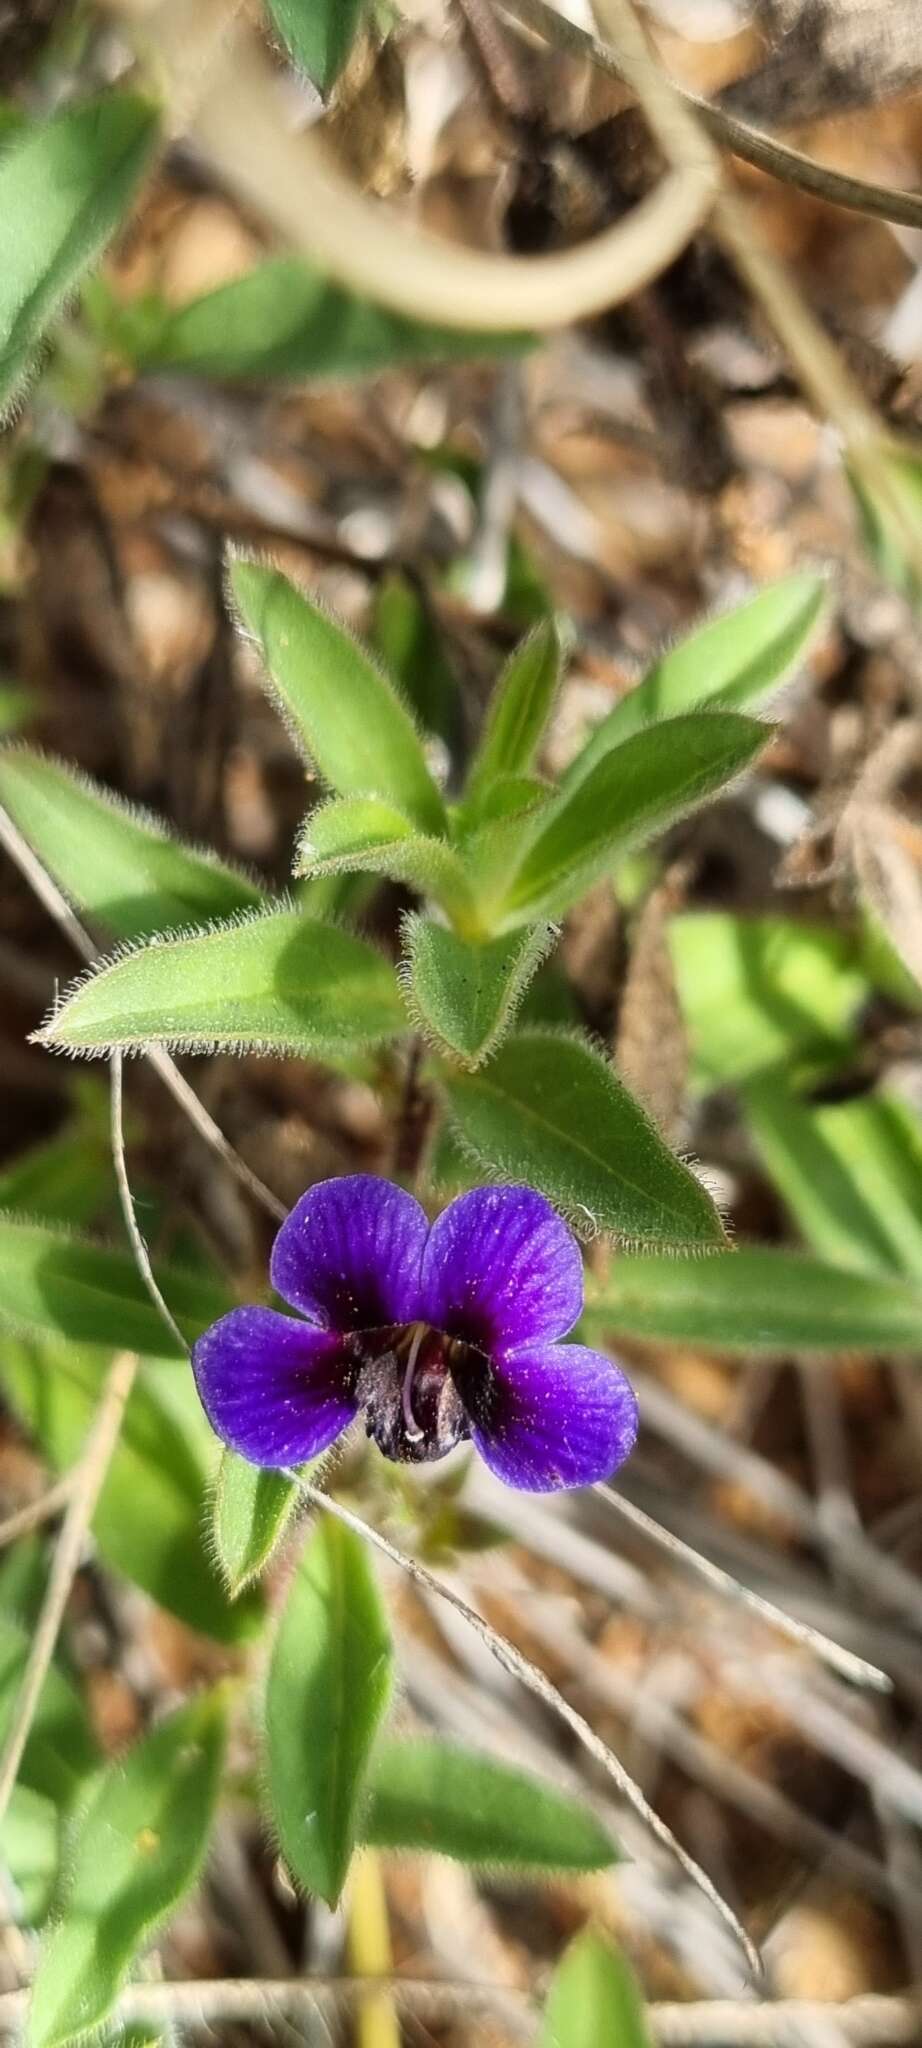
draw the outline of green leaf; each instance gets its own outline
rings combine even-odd
[[[48,1934],[39,1957],[33,1989],[30,2034],[31,2048],[55,2048],[89,2032],[108,2016],[137,1951],[194,1886],[204,1857],[219,1786],[225,1739],[223,1698],[211,1692],[166,1719],[127,1754],[104,1769],[73,1830],[66,1863],[67,1874],[62,1917]]]
[[[30,1789],[21,1781],[14,1786],[6,1813],[0,1827],[0,1855],[12,1881],[14,1899],[19,1910],[16,1917],[34,1928],[44,1919],[51,1905],[56,1883],[59,1852],[59,1811],[54,1800]]]
[[[72,1680],[56,1659],[46,1674],[20,1766],[19,1782],[22,1787],[65,1806],[70,1803],[82,1779],[95,1767],[99,1756],[90,1728],[85,1703]],[[34,1623],[0,1609],[0,1743],[5,1743],[9,1734],[34,1633]]]
[[[396,679],[424,730],[441,738],[453,759],[460,750],[464,728],[463,706],[457,677],[447,655],[444,639],[431,603],[424,603],[410,579],[396,570],[380,578],[375,591],[372,620],[372,640],[388,673]]]
[[[595,1870],[619,1860],[619,1850],[588,1809],[532,1776],[480,1754],[432,1739],[386,1743],[375,1755],[370,1772],[370,1803],[361,1830],[364,1841],[381,1849],[405,1849],[444,1855],[475,1865],[556,1870]]]
[[[56,1014],[36,1037],[50,1048],[100,1054],[115,1047],[134,1049],[161,1042],[198,1054],[219,1048],[290,1053],[319,1057],[378,1041],[405,1027],[394,970],[372,946],[345,931],[306,918],[294,911],[278,911],[215,927],[201,934],[158,937],[118,956],[66,990]]]
[[[92,1524],[101,1559],[189,1626],[219,1642],[231,1644],[248,1640],[262,1620],[262,1602],[254,1590],[232,1606],[206,1546],[206,1506],[218,1447],[201,1409],[188,1365],[163,1359],[141,1365]],[[110,1354],[83,1346],[5,1340],[0,1357],[0,1376],[12,1404],[55,1471],[69,1470],[81,1450],[101,1392]]]
[[[728,913],[706,912],[678,916],[669,922],[668,938],[678,995],[693,1054],[694,1084],[704,1088],[740,1081],[783,1062],[787,1070],[819,1070],[837,1060],[853,1040],[855,1015],[868,994],[868,982],[847,939],[828,927],[777,917],[740,917]]]
[[[738,775],[749,764],[771,735],[765,725],[731,712],[709,711],[670,719],[637,734],[605,754],[575,791],[562,790],[536,823],[524,857],[501,898],[500,916],[507,926],[523,914],[558,916],[623,854],[661,832]]]
[[[256,1467],[226,1448],[222,1455],[215,1496],[213,1526],[217,1560],[232,1600],[263,1572],[284,1535],[297,1502],[297,1488],[278,1471]]]
[[[374,872],[401,882],[439,901],[462,923],[474,920],[475,911],[472,889],[459,856],[445,839],[420,834],[407,816],[378,798],[337,798],[316,807],[307,817],[299,839],[295,862],[296,872],[316,877],[362,871]]]
[[[268,9],[273,22],[295,64],[305,72],[322,93],[328,93],[345,65],[367,9],[367,0],[268,0]]]
[[[230,586],[244,624],[258,641],[275,697],[298,746],[335,791],[343,795],[378,796],[405,813],[421,830],[439,835],[445,828],[444,804],[428,769],[419,735],[408,710],[392,684],[347,631],[280,574],[249,560],[239,559],[231,565]]]
[[[798,1350],[822,1353],[853,1349],[899,1352],[922,1349],[922,1284],[916,1291],[899,1281],[844,1269],[797,1252],[773,1247],[745,1247],[704,1258],[646,1255],[616,1257],[604,1282],[591,1289],[583,1319],[593,1331],[703,1345],[733,1352]]]
[[[493,691],[482,736],[469,773],[466,790],[466,801],[479,797],[499,776],[525,774],[531,769],[549,717],[559,682],[561,653],[560,638],[554,619],[547,619],[517,647],[503,669]]]
[[[90,915],[117,937],[139,937],[195,920],[230,916],[234,912],[258,908],[265,898],[259,887],[209,853],[194,851],[171,838],[165,826],[64,765],[21,747],[0,754],[0,800],[40,859],[78,909]]]
[[[175,308],[164,305],[140,327],[127,325],[128,306],[118,322],[118,341],[128,360],[140,368],[189,372],[218,379],[345,380],[373,375],[402,364],[449,362],[521,352],[528,344],[526,336],[481,334],[416,322],[343,289],[302,260],[280,257],[264,262],[245,275]]]
[[[85,1242],[51,1223],[36,1222],[19,1215],[0,1214],[0,1324],[24,1334],[51,1334],[74,1341],[135,1350],[144,1355],[160,1357],[171,1350],[170,1336],[146,1292],[130,1254]],[[201,1276],[158,1265],[158,1282],[183,1331],[192,1339],[228,1308],[225,1291]]]
[[[406,954],[404,994],[421,1028],[436,1046],[444,1047],[469,1068],[477,1068],[491,1055],[509,1028],[530,980],[552,942],[553,928],[544,924],[481,944],[467,942],[424,916],[409,914],[403,924]]]
[[[362,1541],[346,1527],[325,1516],[304,1554],[287,1599],[274,1646],[266,1697],[267,1769],[271,1808],[281,1847],[292,1874],[303,1887],[334,1905],[340,1896],[359,1827],[364,1782],[372,1745],[391,1698],[392,1648],[387,1621]]]
[[[7,142],[0,157],[0,409],[19,393],[49,322],[124,217],[153,149],[157,128],[155,108],[139,97],[111,91],[94,100],[67,107],[45,120],[24,124]]]
[[[600,1933],[587,1928],[570,1944],[551,1981],[538,2048],[604,2048],[652,2048],[652,2038],[645,2015],[641,1992],[627,1961]]]
[[[29,692],[17,686],[0,683],[0,736],[5,736],[17,732],[28,723],[35,710],[34,701]]]
[[[0,1173],[0,1217],[5,1211],[59,1222],[74,1227],[82,1227],[111,1210],[116,1193],[112,1159],[108,1107],[103,1089],[81,1077],[76,1112],[58,1135],[18,1156]]]
[[[844,1103],[808,1108],[799,1102],[781,1078],[765,1077],[747,1088],[744,1101],[755,1139],[770,1176],[790,1208],[810,1246],[820,1254],[852,1267],[894,1274],[922,1284],[922,1122],[905,1101],[883,1090]]]
[[[865,546],[881,575],[917,605],[922,601],[922,455],[917,447],[881,438],[876,452],[880,473],[874,484],[854,466],[846,465],[846,473],[857,503]],[[881,476],[886,487],[878,488]]]
[[[658,659],[638,686],[625,695],[599,725],[562,780],[568,791],[580,785],[606,752],[648,725],[708,705],[734,711],[758,703],[787,679],[796,665],[802,661],[828,611],[829,585],[824,575],[799,571],[766,588],[736,608],[706,622]]]
[[[583,1041],[554,1031],[528,1030],[511,1035],[487,1067],[474,1075],[443,1072],[442,1083],[456,1128],[483,1168],[512,1182],[524,1181],[540,1190],[579,1226],[641,1243],[709,1248],[726,1242],[714,1204],[694,1175],[672,1155],[645,1114],[603,1058]]]

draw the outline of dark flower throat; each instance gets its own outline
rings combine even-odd
[[[425,1462],[438,1460],[471,1434],[467,1409],[486,1386],[489,1368],[485,1357],[468,1344],[420,1322],[363,1332],[353,1340],[358,1371],[355,1386],[356,1398],[364,1409],[367,1433],[386,1457],[397,1462]],[[466,1398],[458,1391],[461,1382]]]

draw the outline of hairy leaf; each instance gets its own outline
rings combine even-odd
[[[442,1082],[454,1123],[485,1171],[538,1188],[578,1225],[641,1243],[708,1248],[725,1243],[723,1229],[711,1199],[693,1174],[671,1154],[645,1114],[604,1059],[583,1041],[551,1031],[527,1030],[508,1037],[488,1066],[474,1075],[444,1072]]]
[[[483,734],[469,773],[466,795],[468,803],[481,795],[501,775],[523,775],[531,769],[550,714],[559,679],[561,652],[559,635],[554,619],[544,621],[516,648],[498,678],[487,713]]]
[[[334,1905],[341,1893],[359,1827],[364,1785],[371,1749],[391,1696],[392,1650],[389,1630],[364,1545],[349,1529],[325,1516],[305,1551],[289,1593],[274,1646],[266,1697],[267,1777],[272,1816],[288,1866],[300,1885]]]
[[[156,141],[157,115],[151,104],[136,96],[111,91],[96,99],[64,108],[46,119],[19,124],[0,153],[0,410],[21,390],[46,329],[66,298],[117,227],[128,208]]]
[[[111,2010],[129,1968],[140,1947],[194,1885],[204,1857],[219,1784],[225,1739],[223,1700],[212,1692],[181,1709],[100,1773],[94,1791],[74,1826],[67,1856],[63,1917],[51,1928],[40,1953],[33,1988],[30,2037],[32,2048],[56,2048],[93,2030]]]
[[[118,937],[139,937],[185,923],[257,908],[265,898],[256,885],[209,853],[191,850],[172,838],[165,826],[64,765],[22,747],[0,753],[0,800],[49,872],[75,906]]]
[[[527,1773],[496,1762],[490,1758],[434,1739],[384,1744],[373,1759],[370,1776],[370,1804],[362,1826],[362,1839],[377,1847],[441,1854],[475,1865],[564,1870],[604,1869],[620,1856],[616,1846],[588,1809]]]
[[[573,792],[563,789],[537,821],[521,862],[500,898],[499,920],[507,927],[525,914],[555,916],[561,913],[623,854],[662,831],[738,775],[750,763],[769,737],[766,726],[733,712],[710,711],[673,718],[640,732],[605,754]]]
[[[810,572],[797,572],[764,589],[738,607],[704,623],[658,659],[640,684],[628,693],[601,722],[564,777],[565,788],[576,788],[610,749],[653,722],[685,713],[705,705],[736,711],[760,702],[786,679],[805,656],[827,612],[829,587],[825,576]]]
[[[406,959],[405,995],[425,1033],[470,1068],[477,1068],[492,1054],[510,1026],[528,984],[552,941],[552,928],[545,924],[480,944],[465,941],[450,930],[413,913],[404,920]]]
[[[171,1349],[170,1335],[148,1296],[131,1254],[82,1241],[53,1223],[36,1222],[25,1216],[7,1213],[0,1216],[0,1323],[21,1333],[51,1334],[74,1341],[135,1350],[144,1355],[161,1357]],[[227,1309],[229,1299],[221,1288],[200,1275],[158,1266],[160,1286],[181,1328],[192,1338]]]
[[[772,1247],[743,1247],[704,1259],[646,1254],[616,1257],[604,1282],[591,1286],[583,1319],[594,1331],[710,1346],[734,1352],[787,1350],[833,1353],[845,1349],[910,1351],[922,1348],[922,1282],[916,1291],[898,1280],[847,1270],[794,1251]]]
[[[257,1468],[226,1448],[222,1455],[214,1501],[213,1530],[218,1563],[232,1599],[262,1573],[284,1536],[297,1501],[297,1488],[279,1472],[265,1468]]]
[[[55,1015],[36,1036],[53,1049],[100,1054],[115,1047],[130,1050],[161,1042],[194,1052],[211,1051],[215,1046],[321,1056],[373,1043],[402,1028],[403,1012],[393,970],[371,945],[341,929],[283,910],[215,927],[200,934],[165,936],[117,956],[67,990]]]
[[[445,829],[444,805],[428,768],[419,735],[405,705],[390,682],[344,628],[279,573],[242,558],[233,563],[230,574],[231,589],[243,621],[260,646],[272,688],[294,738],[321,775],[340,795],[377,795],[406,814],[423,832],[439,834]]]

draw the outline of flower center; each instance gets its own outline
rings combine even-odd
[[[384,1455],[397,1462],[425,1462],[440,1459],[470,1434],[468,1418],[455,1378],[475,1361],[472,1347],[422,1322],[362,1332],[355,1340],[357,1364],[356,1396],[365,1411],[366,1429]],[[487,1360],[477,1360],[483,1370]]]

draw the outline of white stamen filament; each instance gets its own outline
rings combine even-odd
[[[405,1373],[402,1386],[402,1408],[408,1440],[412,1442],[422,1441],[425,1433],[417,1424],[412,1405],[412,1384],[417,1359],[427,1326],[421,1322],[414,1326],[412,1339]]]

